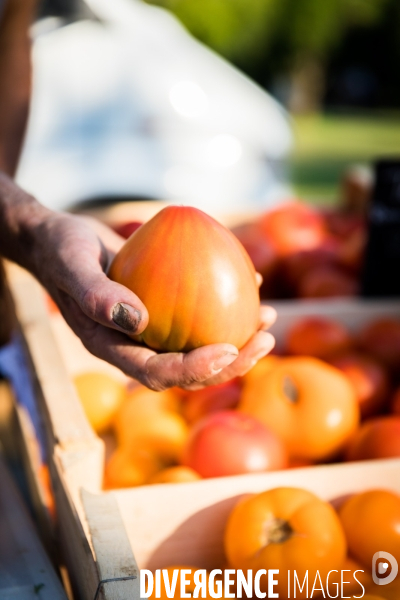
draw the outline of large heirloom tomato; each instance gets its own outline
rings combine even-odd
[[[285,443],[291,457],[319,460],[328,459],[341,450],[355,432],[359,421],[359,409],[355,394],[347,378],[337,369],[315,358],[307,357],[280,358],[277,365],[263,376],[258,377],[245,383],[239,407],[240,411],[253,416],[278,435]]]
[[[225,533],[225,549],[229,564],[236,569],[251,569],[255,572],[261,569],[279,569],[278,583],[274,590],[282,598],[288,597],[288,570],[292,575],[295,569],[301,584],[308,570],[309,593],[318,571],[324,586],[329,571],[341,569],[346,556],[346,541],[340,521],[332,506],[308,491],[294,488],[277,488],[246,498],[239,502],[229,517]],[[298,589],[295,597],[292,586],[290,597],[304,598],[311,597],[304,588],[300,594]],[[261,587],[266,584],[261,577]]]
[[[140,228],[129,238],[112,263],[109,274],[110,278],[128,287],[141,299],[149,312],[149,324],[142,334],[132,337],[158,351],[189,351],[194,348],[213,343],[230,343],[241,349],[257,329],[259,318],[259,297],[255,271],[250,259],[243,247],[232,233],[213,219],[198,209],[181,206],[171,206],[164,209]]]

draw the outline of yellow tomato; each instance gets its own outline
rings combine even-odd
[[[118,408],[122,403],[126,395],[126,388],[121,382],[106,374],[99,372],[88,372],[77,375],[74,379],[74,383],[79,397],[81,401],[87,417],[94,430],[99,434],[109,428],[115,413]]]

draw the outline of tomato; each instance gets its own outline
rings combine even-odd
[[[286,452],[282,443],[273,433],[252,417],[233,411],[222,411],[204,418],[194,426],[183,454],[183,463],[197,471],[203,478],[233,475],[244,473],[265,471],[285,468],[287,464]]]
[[[173,462],[178,460],[188,435],[188,426],[182,416],[175,411],[179,404],[179,398],[173,389],[160,392],[154,392],[140,385],[131,392],[129,396],[116,413],[113,422],[114,429],[118,441],[121,446],[129,448],[143,448],[154,453],[167,463]]]
[[[127,221],[129,222],[124,222],[117,225],[113,227],[116,233],[127,239],[128,238],[143,224],[141,222],[133,221]]]
[[[77,393],[81,401],[87,417],[94,430],[98,433],[102,433],[110,427],[114,416],[117,410],[121,405],[126,395],[126,388],[121,382],[106,374],[99,372],[86,372],[78,375],[74,378],[74,382]]]
[[[248,255],[234,234],[197,208],[180,206],[166,207],[133,234],[115,257],[109,272],[110,278],[128,287],[142,300],[149,313],[149,323],[143,333],[132,338],[160,351],[188,351],[201,346],[214,343],[230,343],[240,349],[256,331],[259,321],[259,295],[254,267]]]
[[[239,402],[241,391],[241,386],[238,378],[218,385],[206,387],[196,391],[188,392],[182,406],[182,414],[190,424],[194,423],[209,413],[218,412],[222,410],[235,408]]]
[[[305,317],[300,319],[291,327],[287,333],[286,346],[286,352],[289,354],[305,356],[312,356],[318,358],[325,359],[350,348],[352,342],[351,337],[348,331],[341,323],[324,317]]]
[[[233,232],[242,244],[248,253],[255,267],[256,271],[262,275],[264,282],[268,282],[275,273],[278,262],[276,253],[268,239],[263,233],[257,222],[250,222],[235,228]]]
[[[362,418],[373,416],[382,410],[386,402],[389,390],[389,381],[388,374],[384,367],[377,361],[367,355],[355,352],[352,352],[341,355],[330,360],[330,364],[341,370],[348,378],[354,389],[360,408]]]
[[[172,483],[185,483],[190,482],[197,481],[201,479],[200,475],[192,469],[188,467],[182,466],[173,466],[160,471],[150,478],[147,482],[149,484]]]
[[[353,496],[340,507],[339,514],[346,536],[350,553],[366,567],[371,568],[373,554],[381,550],[390,553],[400,562],[400,497],[395,493],[384,490],[371,490]]]
[[[158,456],[144,448],[137,448],[131,449],[120,447],[113,452],[106,464],[104,480],[104,487],[107,489],[133,487],[145,484],[150,477],[154,475],[164,467],[164,465]]]
[[[291,457],[313,460],[323,460],[331,457],[341,450],[355,432],[359,421],[359,409],[355,394],[348,380],[340,371],[316,358],[306,357],[279,358],[279,363],[262,377],[255,379],[244,385],[239,410],[259,420],[285,442]]]
[[[322,245],[326,239],[327,233],[323,217],[318,212],[304,204],[295,202],[291,202],[265,213],[259,220],[259,226],[277,254],[280,256],[285,256],[302,251],[312,250]]]
[[[391,411],[395,414],[400,416],[400,387],[397,387],[393,395],[391,402]]]
[[[362,350],[370,354],[380,361],[395,372],[400,371],[400,320],[387,317],[375,321],[366,326],[359,334],[358,338],[358,342]]]
[[[348,461],[396,457],[400,457],[400,416],[383,416],[373,418],[366,421],[357,432],[348,447],[346,455]]]
[[[342,526],[336,513],[331,505],[321,500],[308,491],[294,488],[276,488],[244,499],[238,503],[229,516],[225,532],[224,543],[226,555],[232,568],[246,570],[251,568],[255,572],[261,569],[279,569],[278,584],[273,590],[286,599],[288,590],[288,571],[296,571],[301,582],[304,578],[307,570],[309,574],[309,581],[314,582],[317,569],[324,582],[329,571],[342,568],[346,555],[346,542]],[[296,598],[310,598],[303,589],[303,593],[297,592]]]
[[[355,274],[350,274],[345,269],[332,265],[322,265],[311,270],[303,277],[298,287],[298,298],[316,298],[339,297],[352,297],[358,294],[359,290],[359,281]]]

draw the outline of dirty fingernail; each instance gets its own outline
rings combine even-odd
[[[112,318],[114,323],[126,331],[130,333],[136,332],[139,326],[141,319],[141,313],[130,305],[123,303],[119,303],[114,306],[112,313]]]
[[[213,371],[219,371],[228,366],[237,358],[237,354],[230,353],[226,353],[222,355],[214,362],[213,367],[212,366]]]

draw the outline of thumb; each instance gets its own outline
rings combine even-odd
[[[77,282],[75,290],[69,292],[78,304],[82,311],[92,320],[103,325],[128,334],[139,334],[147,327],[149,316],[146,308],[139,298],[134,293],[124,286],[109,279],[103,272],[99,272],[82,282]]]

